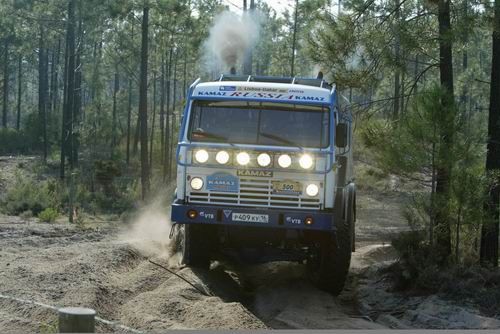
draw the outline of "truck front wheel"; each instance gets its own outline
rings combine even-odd
[[[347,278],[350,264],[353,238],[352,235],[353,214],[349,214],[345,219],[337,219],[336,230],[335,234],[327,233],[321,233],[316,239],[312,256],[308,262],[308,266],[311,279],[317,287],[334,295],[339,295],[343,288]]]
[[[191,224],[186,224],[180,229],[182,236],[180,236],[181,241],[182,263],[191,266],[205,269],[209,269],[210,265],[210,256],[213,245],[213,230],[212,226],[208,226]]]

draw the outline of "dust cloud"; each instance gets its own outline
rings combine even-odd
[[[363,46],[356,46],[356,49],[346,58],[345,62],[345,66],[348,71],[353,71],[360,70],[361,67],[365,65],[366,61],[365,60],[365,50]]]
[[[315,64],[312,69],[311,72],[310,76],[313,78],[316,78],[318,74],[321,70],[322,73],[322,68],[320,64]]]
[[[241,16],[229,11],[225,11],[215,17],[212,27],[210,27],[209,36],[204,45],[206,52],[206,62],[210,71],[217,71],[221,69],[226,72],[232,67],[238,66],[242,61],[245,54],[254,46],[258,39],[261,23],[261,15],[256,11],[246,13]]]
[[[174,253],[174,248],[169,238],[169,234],[172,226],[170,219],[170,204],[168,201],[171,196],[163,194],[157,196],[152,202],[141,209],[131,218],[129,227],[119,236],[119,241],[127,244],[142,255],[146,257],[168,260],[169,264],[175,265],[180,255]]]

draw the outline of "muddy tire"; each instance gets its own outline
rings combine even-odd
[[[317,287],[334,295],[339,295],[344,287],[345,282],[347,278],[350,264],[353,238],[352,234],[353,214],[346,214],[346,219],[336,219],[336,234],[324,233],[319,236],[316,245],[317,249],[317,253],[314,259],[308,264],[310,276],[313,282]]]
[[[194,267],[209,269],[210,265],[210,254],[213,248],[213,237],[212,239],[213,232],[210,226],[197,225],[191,224],[185,224],[183,227],[182,256],[182,263]]]

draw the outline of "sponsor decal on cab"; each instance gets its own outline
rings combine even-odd
[[[208,90],[207,91],[203,90],[198,91],[198,96],[223,96],[229,98],[254,98],[259,99],[282,100],[293,100],[306,101],[323,102],[327,101],[325,96],[309,95],[301,95],[306,93],[302,91],[280,89],[264,88],[242,87],[228,86],[220,86],[218,91]]]
[[[206,188],[210,191],[229,192],[239,192],[239,179],[231,174],[225,173],[215,173],[207,177],[207,184]]]

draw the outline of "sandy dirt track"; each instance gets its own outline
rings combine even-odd
[[[9,296],[56,306],[82,306],[94,308],[101,317],[144,332],[156,332],[168,329],[289,329],[296,328],[317,329],[438,328],[500,328],[500,320],[483,317],[476,312],[432,297],[406,298],[390,292],[387,284],[376,270],[396,257],[389,243],[390,235],[408,228],[400,214],[400,209],[406,199],[402,192],[360,192],[358,196],[357,249],[353,256],[350,277],[344,292],[336,298],[315,288],[307,281],[303,265],[283,262],[251,266],[228,262],[214,262],[210,271],[195,270],[176,267],[174,259],[138,252],[123,235],[138,234],[148,223],[157,220],[156,215],[146,216],[132,227],[106,218],[79,226],[61,221],[51,224],[41,223],[34,219],[6,216],[0,216],[0,333],[34,332],[55,332],[56,314],[53,310],[2,297]],[[3,177],[13,172],[12,164],[20,162],[15,159],[0,159],[0,189]],[[155,230],[155,242],[168,239],[169,227],[161,220],[159,229]],[[149,256],[159,263],[170,268],[194,284],[195,288],[174,275],[148,261]],[[125,330],[98,323],[97,331],[126,332]]]
[[[312,287],[304,277],[302,266],[288,263],[276,263],[258,266],[238,267],[218,263],[211,271],[194,271],[188,268],[176,269],[178,273],[212,296],[204,295],[177,277],[150,263],[126,244],[116,239],[120,229],[116,224],[104,224],[105,227],[90,227],[84,230],[77,226],[61,223],[47,224],[3,215],[0,219],[0,266],[5,269],[0,272],[1,294],[58,306],[78,305],[95,308],[100,316],[140,330],[152,330],[194,328],[233,329],[294,328],[379,328],[377,324],[362,318],[352,307],[349,302],[342,302]],[[3,332],[36,331],[53,326],[56,318],[53,311],[11,300],[0,299],[0,327]],[[99,330],[114,330],[100,324]],[[159,259],[160,263],[168,266],[168,262]]]
[[[302,266],[286,263],[278,263],[256,266],[244,266],[227,263],[216,263],[210,271],[194,271],[189,268],[171,268],[209,294],[203,294],[179,278],[147,261],[146,257],[158,255],[157,244],[152,250],[138,254],[128,241],[131,235],[140,234],[142,229],[154,230],[155,242],[168,238],[167,212],[159,217],[156,213],[145,215],[133,227],[105,219],[80,226],[68,224],[64,220],[51,224],[41,223],[34,219],[22,219],[18,217],[0,216],[0,294],[57,306],[82,306],[95,308],[102,318],[113,320],[130,327],[147,331],[153,330],[189,328],[235,329],[292,328],[378,328],[377,324],[361,317],[353,307],[352,298],[348,289],[343,303],[327,294],[312,287],[304,277]],[[55,311],[13,300],[0,298],[0,328],[2,332],[37,331],[53,331],[56,319]],[[0,190],[5,191],[6,184],[13,179],[20,166],[30,166],[36,161],[31,157],[0,157]],[[158,263],[171,267],[173,262],[161,254]],[[98,329],[109,331],[115,329],[101,324]]]

